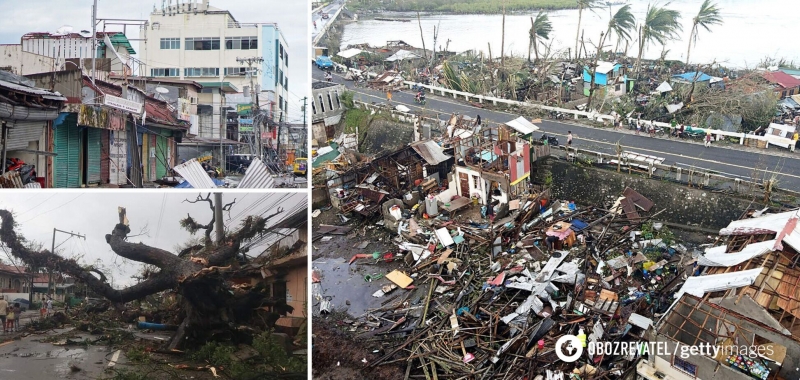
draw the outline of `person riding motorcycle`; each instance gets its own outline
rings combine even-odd
[[[419,90],[416,95],[416,101],[419,103],[421,103],[425,101],[425,94],[423,90]]]

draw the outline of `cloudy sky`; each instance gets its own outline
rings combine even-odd
[[[69,238],[69,234],[57,233],[55,241],[56,251],[64,257],[83,255],[81,262],[87,264],[99,261],[107,274],[111,272],[116,287],[130,285],[136,282],[129,277],[139,272],[140,263],[122,259],[113,252],[105,241],[105,237],[118,221],[117,206],[125,207],[132,235],[140,234],[144,228],[146,235],[129,237],[129,241],[142,243],[175,252],[175,247],[191,240],[192,236],[177,223],[189,213],[200,223],[210,222],[211,212],[207,202],[192,204],[183,201],[196,199],[198,192],[175,192],[165,193],[143,192],[90,192],[35,192],[4,194],[0,199],[0,209],[12,210],[19,226],[17,232],[29,240],[40,243],[49,250],[52,244],[53,228],[85,235],[87,239]],[[286,211],[273,219],[277,222],[299,210],[307,209],[307,195],[303,193],[241,193],[223,192],[223,201],[227,203],[237,199],[230,212],[224,212],[223,219],[228,230],[235,230],[241,221],[249,215],[271,215],[280,207]],[[256,255],[276,240],[277,235],[271,234],[250,250],[250,255]],[[10,262],[5,249],[0,249],[0,258],[6,265]],[[202,231],[194,236],[202,236]]]
[[[307,95],[305,89],[310,89],[309,71],[310,61],[309,53],[310,33],[308,28],[310,8],[310,2],[295,0],[211,0],[209,5],[228,10],[239,22],[248,23],[276,22],[282,30],[289,46],[290,57],[296,57],[290,61],[289,77],[290,81],[290,122],[302,122],[301,106],[303,97]],[[22,35],[29,32],[54,32],[62,26],[69,25],[74,31],[91,30],[91,11],[93,0],[38,0],[32,1],[0,0],[0,8],[3,14],[3,19],[0,23],[0,44],[18,44]],[[97,18],[136,19],[147,20],[154,5],[161,7],[161,0],[98,0]],[[128,28],[127,35],[131,38],[138,38],[138,29]]]

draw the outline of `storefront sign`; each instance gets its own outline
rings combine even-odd
[[[139,114],[142,112],[142,103],[132,101],[122,98],[110,95],[104,95],[104,104],[108,106],[132,113]]]
[[[80,104],[78,111],[78,125],[96,128],[115,130],[124,130],[124,118],[121,112],[104,108],[99,106],[93,106]]]
[[[126,174],[127,170],[127,146],[126,131],[113,131],[109,133],[110,137],[109,157],[110,159],[109,172],[109,180],[111,184],[119,185],[123,185],[127,184],[127,178]]]

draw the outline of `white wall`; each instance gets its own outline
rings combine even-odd
[[[480,204],[486,204],[486,183],[480,176],[480,172],[471,169],[466,167],[456,166],[455,170],[455,174],[451,183],[450,186],[455,186],[458,195],[469,198],[474,194],[478,193]],[[466,173],[469,177],[469,188],[470,194],[462,194],[460,182],[460,173]],[[475,186],[475,177],[478,177],[478,187]]]
[[[53,71],[55,59],[45,56],[22,51],[21,45],[0,45],[0,67],[5,67],[10,66],[13,73],[20,75],[26,75]]]

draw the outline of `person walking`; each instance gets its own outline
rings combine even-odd
[[[392,97],[391,89],[388,89],[386,93],[387,101],[391,105]]]
[[[795,131],[792,137],[793,143],[794,141],[795,149],[799,148],[798,147],[798,142],[800,138],[800,133],[797,132],[799,131]]]
[[[571,131],[568,131],[567,140],[567,146],[570,147],[571,147],[573,140],[573,136]]]
[[[705,141],[705,147],[707,148],[711,146],[712,137],[710,132],[706,132]]]
[[[14,308],[11,306],[9,306],[6,320],[5,329],[9,332],[13,332],[14,323],[15,317]]]
[[[638,122],[636,126],[636,135],[640,135],[640,132],[642,128],[643,122],[641,121]]]
[[[0,323],[2,323],[4,328],[4,332],[7,332],[6,323],[7,315],[9,307],[9,305],[4,296],[0,295]]]

